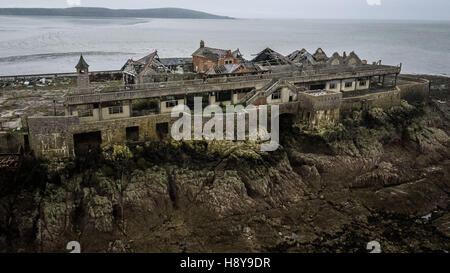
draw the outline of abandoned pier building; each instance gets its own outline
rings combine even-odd
[[[311,54],[306,49],[297,50],[286,56],[268,48],[260,52],[251,60],[246,60],[238,49],[234,51],[207,47],[202,40],[199,49],[194,52],[191,58],[160,58],[156,51],[136,61],[129,59],[122,68],[124,84],[120,86],[100,89],[90,87],[88,65],[82,56],[76,67],[78,75],[78,86],[65,99],[65,116],[34,116],[27,119],[29,145],[37,156],[49,158],[67,158],[74,157],[89,147],[95,146],[100,147],[116,144],[155,141],[168,137],[172,123],[178,119],[171,118],[171,111],[175,106],[183,104],[194,110],[194,97],[202,97],[203,107],[210,105],[269,105],[280,105],[280,115],[288,117],[312,130],[328,124],[338,122],[343,110],[356,109],[367,107],[390,107],[400,103],[402,96],[402,86],[397,82],[402,66],[381,65],[381,61],[372,64],[360,59],[355,52],[341,54],[335,53],[328,57],[321,48]],[[425,89],[429,85],[422,82],[409,83],[408,88]]]

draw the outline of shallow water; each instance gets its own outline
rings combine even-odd
[[[297,49],[305,48],[312,52],[320,46],[329,56],[336,51],[348,53],[353,50],[362,58],[370,62],[380,60],[385,64],[403,64],[403,73],[450,74],[450,22],[426,21],[321,20],[273,20],[251,19],[226,20],[164,19],[136,19],[132,18],[116,19],[102,19],[67,17],[38,17],[0,16],[0,75],[48,73],[59,72],[73,72],[80,53],[83,52],[91,70],[111,70],[120,69],[127,59],[132,57],[137,58],[147,54],[157,48],[160,57],[182,57],[189,56],[198,48],[200,39],[205,40],[207,46],[232,49],[239,48],[248,60],[251,56],[268,46],[283,54],[288,54]]]

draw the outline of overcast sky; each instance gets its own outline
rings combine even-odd
[[[358,19],[362,18],[375,19],[403,19],[450,20],[450,0],[226,0],[112,0],[0,0],[0,7],[28,7],[61,8],[71,6],[84,6],[133,9],[167,7],[175,7],[193,9],[222,15],[226,15],[241,18],[339,18]]]

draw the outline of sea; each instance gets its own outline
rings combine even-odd
[[[284,55],[303,48],[313,53],[317,48],[321,48],[330,56],[335,52],[341,53],[354,51],[363,59],[372,62],[381,60],[383,64],[396,65],[402,64],[403,73],[420,74],[450,75],[450,21],[388,21],[366,20],[264,19],[207,20],[195,19],[90,18],[78,17],[7,16],[0,16],[0,75],[21,75],[51,73],[73,72],[81,52],[89,64],[91,71],[110,70],[119,70],[129,58],[137,59],[157,50],[160,58],[177,57],[189,57],[199,46],[200,40],[205,40],[206,46],[233,50],[240,49],[246,59],[251,59],[259,52],[268,47]]]

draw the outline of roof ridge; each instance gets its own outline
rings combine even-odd
[[[219,50],[227,52],[225,51],[231,51],[228,49],[224,49],[209,47],[206,46],[202,48],[208,49]]]

